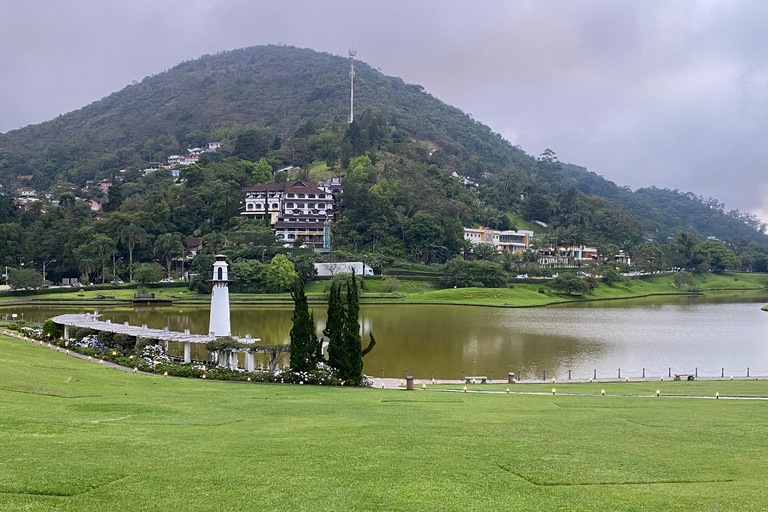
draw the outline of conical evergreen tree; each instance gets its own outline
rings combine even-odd
[[[341,297],[341,286],[332,283],[329,296],[326,326],[323,333],[328,340],[328,364],[337,369],[344,367],[344,362],[347,358],[342,343],[342,337],[344,325],[345,312]]]
[[[343,315],[343,324],[341,340],[342,354],[344,358],[337,367],[340,378],[351,385],[361,385],[363,376],[363,357],[370,352],[376,342],[372,334],[370,344],[362,351],[359,318],[359,300],[356,276],[354,271],[347,287],[347,306],[346,311]],[[338,295],[340,300],[340,289]]]
[[[353,385],[359,385],[362,379],[362,372],[363,364],[361,352],[361,343],[359,319],[359,299],[357,289],[356,277],[354,272],[347,287],[347,309],[345,317],[342,338],[342,345],[347,358],[343,368],[339,368],[341,379]]]
[[[313,315],[309,313],[307,298],[302,280],[297,278],[291,295],[294,301],[293,326],[290,333],[291,344],[290,361],[291,368],[295,371],[310,371],[316,368],[318,347],[319,342],[317,338]]]

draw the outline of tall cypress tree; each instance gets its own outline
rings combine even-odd
[[[291,344],[290,361],[291,368],[295,371],[310,371],[316,368],[319,340],[318,342],[313,316],[309,312],[307,299],[301,279],[297,279],[291,294],[294,301],[293,326],[290,333]]]
[[[340,376],[342,380],[354,385],[359,385],[362,379],[362,372],[363,364],[361,352],[361,343],[359,319],[359,299],[357,289],[356,277],[354,271],[347,287],[347,309],[345,317],[342,338],[342,342],[347,358],[346,362]]]
[[[326,327],[322,333],[328,338],[328,364],[334,368],[341,369],[344,365],[344,361],[347,359],[342,344],[342,337],[344,326],[345,313],[341,297],[341,286],[332,283],[329,297]]]
[[[363,357],[370,352],[376,342],[372,334],[370,344],[362,351],[359,318],[359,299],[355,273],[353,273],[347,288],[347,305],[346,312],[342,314],[341,352],[343,359],[337,369],[342,380],[352,385],[360,385],[362,381]],[[340,289],[338,293],[340,299]]]

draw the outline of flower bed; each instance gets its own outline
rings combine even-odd
[[[231,381],[266,382],[305,385],[343,385],[336,375],[335,370],[324,365],[317,369],[309,372],[294,372],[290,370],[280,370],[273,372],[247,372],[241,369],[233,369],[215,365],[206,365],[198,363],[184,363],[174,362],[166,353],[159,340],[142,338],[138,341],[132,337],[84,328],[71,327],[69,331],[70,339],[64,340],[62,336],[52,338],[50,330],[15,324],[6,326],[30,338],[48,342],[80,354],[97,358],[139,371],[177,377]]]

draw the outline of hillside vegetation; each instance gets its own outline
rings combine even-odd
[[[347,123],[348,59],[304,49],[281,46],[261,46],[206,56],[149,77],[84,108],[43,123],[0,135],[0,178],[6,191],[29,184],[50,197],[17,209],[10,194],[0,197],[0,264],[18,266],[25,262],[54,262],[49,276],[82,276],[87,281],[133,278],[131,263],[159,262],[169,276],[184,269],[172,267],[186,252],[184,237],[203,237],[207,253],[224,251],[235,262],[251,261],[237,270],[256,277],[274,253],[283,251],[262,223],[240,221],[246,187],[275,180],[343,177],[344,191],[338,202],[339,215],[333,229],[335,258],[362,260],[378,270],[389,263],[440,265],[458,257],[503,263],[507,272],[536,272],[534,255],[514,254],[503,259],[487,247],[475,249],[464,240],[462,227],[486,226],[497,229],[536,229],[538,248],[595,245],[602,260],[609,261],[622,249],[649,271],[681,266],[700,272],[738,269],[761,271],[768,269],[768,241],[758,220],[691,194],[645,188],[633,193],[576,166],[562,165],[551,151],[535,159],[467,115],[433,97],[422,88],[385,75],[363,63],[357,62],[355,123]],[[203,154],[197,164],[181,168],[179,178],[167,170],[142,174],[148,164],[214,141],[222,143],[218,151]],[[473,177],[480,183],[476,190],[468,190],[455,176]],[[81,199],[102,200],[103,210],[95,215]],[[96,185],[98,178],[115,182],[107,197]],[[275,170],[298,165],[302,170],[289,176]],[[312,256],[293,264],[311,269]],[[193,271],[210,268],[202,261],[191,266]],[[501,273],[488,287],[505,283]],[[467,278],[458,285],[473,285],[479,280]]]

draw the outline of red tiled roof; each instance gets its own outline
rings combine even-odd
[[[245,192],[256,192],[265,191],[269,192],[274,191],[282,191],[286,193],[312,193],[327,194],[324,190],[318,188],[317,182],[308,181],[304,182],[300,181],[290,181],[282,183],[273,183],[257,185],[253,187],[246,188]]]

